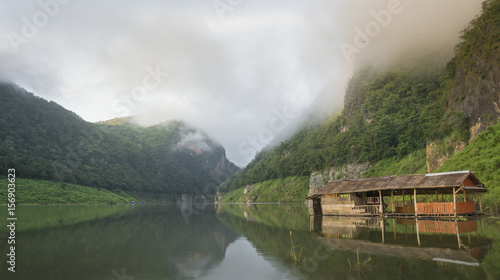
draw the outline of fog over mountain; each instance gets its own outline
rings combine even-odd
[[[481,0],[412,0],[288,1],[241,0],[191,1],[128,1],[28,0],[2,2],[0,12],[0,78],[11,81],[44,98],[55,101],[88,121],[94,122],[122,116],[135,115],[138,124],[149,125],[172,119],[181,119],[204,130],[225,146],[229,159],[241,166],[247,165],[254,155],[280,133],[293,131],[309,114],[328,115],[342,107],[345,85],[354,67],[367,63],[383,64],[390,62],[391,58],[411,52],[438,51],[444,56],[451,55],[460,32],[481,9]]]

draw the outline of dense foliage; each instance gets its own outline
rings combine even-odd
[[[203,133],[181,122],[175,121],[146,128],[142,128],[126,121],[96,124],[86,122],[76,115],[53,102],[48,102],[10,84],[0,84],[0,164],[5,171],[9,168],[16,168],[16,177],[60,181],[116,191],[121,190],[134,194],[150,196],[159,193],[175,196],[185,193],[202,193],[202,195],[215,195],[214,187],[238,169],[226,159],[224,148]]]

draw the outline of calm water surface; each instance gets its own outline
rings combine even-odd
[[[16,273],[7,272],[7,233],[5,225],[0,229],[0,279],[49,279],[53,280],[94,279],[116,280],[177,279],[414,279],[500,279],[500,244],[496,240],[500,235],[500,225],[496,220],[486,219],[464,221],[402,220],[352,219],[328,217],[310,218],[304,205],[133,205],[85,206],[19,206],[17,210],[16,245]],[[7,224],[6,207],[0,207],[1,224]]]

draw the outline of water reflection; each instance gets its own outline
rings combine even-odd
[[[7,272],[5,259],[7,244],[2,237],[5,229],[0,229],[0,279],[96,279],[115,280],[128,279],[140,280],[155,279],[393,279],[500,279],[500,247],[493,238],[500,235],[500,225],[492,221],[462,221],[443,223],[419,220],[340,219],[332,217],[310,218],[305,205],[223,205],[180,203],[175,205],[91,206],[72,208],[68,206],[35,206],[19,211],[19,223],[25,223],[17,232],[16,256],[18,261],[15,274]],[[0,207],[0,213],[7,209]]]
[[[373,219],[328,217],[309,217],[307,210],[295,205],[223,205],[217,210],[219,220],[229,227],[245,236],[255,247],[260,254],[273,257],[274,261],[288,267],[281,279],[454,279],[500,279],[500,272],[498,264],[500,249],[492,237],[497,236],[500,231],[498,224],[490,221],[473,221],[441,222],[421,220]],[[294,245],[300,254],[298,262],[291,255],[291,249]],[[293,232],[293,245],[290,238]]]
[[[473,266],[479,266],[491,247],[493,240],[485,237],[484,230],[484,221],[479,221],[483,226],[482,235],[478,231],[478,220],[464,221],[426,220],[400,219],[350,218],[322,216],[324,217],[311,217],[311,230],[317,234],[317,238],[329,248],[335,250],[358,252],[371,255],[379,255],[404,258],[411,258],[441,262],[454,263]]]
[[[212,207],[197,210],[184,215],[177,205],[137,205],[128,207],[122,215],[113,215],[80,222],[76,219],[77,223],[29,230],[18,230],[17,235],[17,270],[14,275],[6,271],[5,253],[0,258],[0,279],[106,279],[151,279],[196,279],[206,274],[225,258],[226,248],[237,239],[238,235],[219,222]],[[19,215],[19,223],[31,220],[27,211],[23,216]],[[6,242],[0,242],[0,252],[6,252]]]
[[[282,275],[286,270],[286,268],[282,266],[277,266],[278,262],[269,259],[258,253],[251,243],[245,237],[241,237],[228,246],[225,259],[215,268],[209,272],[209,274],[195,279],[211,280],[230,279],[246,280],[265,279],[282,279]]]

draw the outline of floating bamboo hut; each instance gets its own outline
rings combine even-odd
[[[315,194],[307,197],[310,215],[359,216],[450,216],[454,217],[482,213],[481,194],[489,192],[471,170],[463,171],[425,174],[337,180],[329,182]],[[402,196],[402,203],[398,206],[395,202],[395,196]],[[458,195],[460,195],[462,201],[458,201]],[[452,195],[453,201],[449,201]],[[476,204],[480,208],[476,210]],[[390,211],[386,210],[390,205]]]

